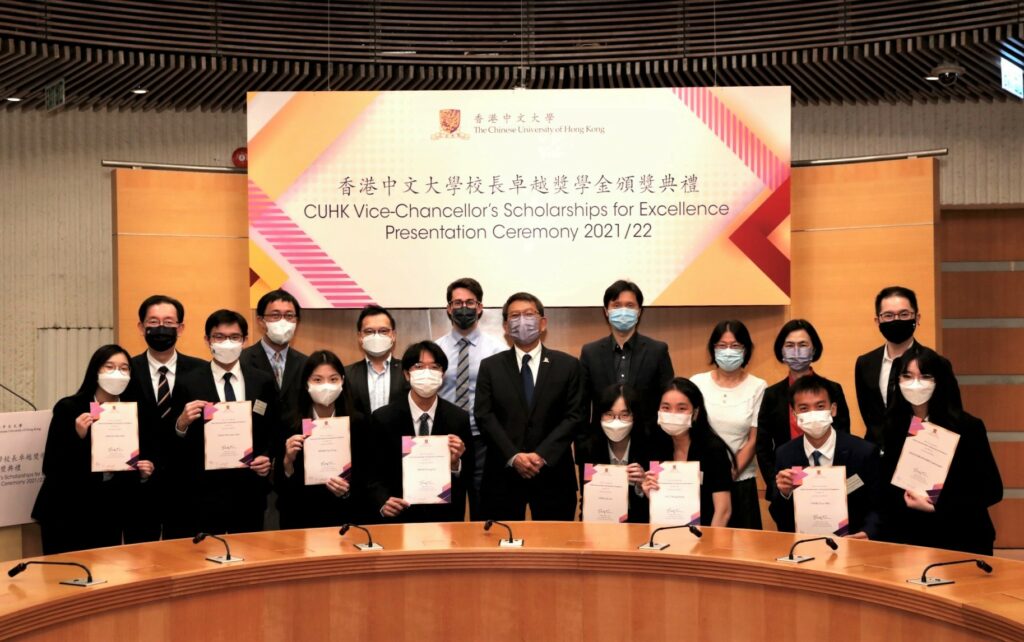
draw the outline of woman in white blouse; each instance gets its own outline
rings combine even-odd
[[[719,322],[712,332],[707,345],[712,370],[694,375],[691,380],[702,392],[711,426],[727,445],[734,455],[733,484],[731,495],[732,511],[728,526],[739,528],[762,529],[756,481],[755,451],[758,414],[767,382],[745,371],[753,352],[754,345],[746,326],[738,319]]]

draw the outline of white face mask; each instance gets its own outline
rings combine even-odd
[[[617,443],[623,441],[630,433],[633,423],[620,420],[621,419],[615,419],[611,421],[601,421],[602,428],[607,438],[611,441]]]
[[[98,376],[98,383],[99,387],[112,396],[119,396],[126,388],[130,380],[129,376],[118,371],[107,373],[100,373]]]
[[[222,342],[210,344],[211,352],[216,360],[220,363],[227,364],[233,363],[239,359],[242,349],[242,342],[228,340]]]
[[[934,392],[936,385],[934,381],[913,380],[908,382],[901,381],[899,385],[904,398],[913,405],[920,406],[929,402]]]
[[[802,413],[796,415],[797,425],[804,434],[813,439],[819,439],[825,435],[832,424],[833,420],[830,410],[815,410]]]
[[[273,342],[279,345],[288,344],[293,337],[296,329],[296,323],[282,319],[280,320],[266,323],[266,336]]]
[[[667,434],[671,436],[677,436],[688,432],[692,424],[692,413],[672,413],[664,411],[659,411],[658,416],[658,423],[662,430]]]
[[[427,369],[410,371],[410,384],[413,390],[421,397],[432,397],[440,389],[443,379],[443,375],[441,372]]]
[[[379,357],[388,353],[392,348],[395,340],[391,337],[377,334],[362,337],[361,344],[364,351],[372,357]]]
[[[308,384],[308,391],[312,400],[316,403],[324,406],[328,406],[334,403],[339,396],[343,388],[343,384],[321,383],[323,384]]]

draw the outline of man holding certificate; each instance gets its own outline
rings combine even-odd
[[[779,531],[823,535],[848,536],[859,539],[878,539],[880,535],[880,521],[877,508],[880,483],[880,464],[877,446],[831,427],[838,406],[830,397],[831,385],[815,373],[798,378],[789,389],[790,404],[803,435],[784,444],[776,450],[775,479],[778,490],[771,502],[770,511]]]
[[[437,396],[449,363],[444,352],[436,343],[424,341],[408,347],[402,358],[402,371],[411,388],[409,393],[378,409],[371,417],[369,433],[372,444],[373,464],[366,474],[368,497],[382,519],[388,522],[426,522],[463,521],[465,514],[466,490],[473,478],[474,457],[468,412]]]
[[[246,319],[235,311],[217,310],[207,319],[204,333],[213,357],[210,367],[192,371],[177,382],[172,397],[176,416],[174,449],[171,455],[170,508],[165,537],[190,537],[201,531],[215,534],[262,530],[271,465],[268,455],[270,439],[280,425],[278,395],[273,377],[238,361],[249,328]]]

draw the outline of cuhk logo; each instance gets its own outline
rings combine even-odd
[[[468,135],[458,131],[461,124],[461,110],[457,109],[441,109],[439,112],[439,118],[440,130],[431,136],[432,140],[457,138],[462,139],[468,139]]]

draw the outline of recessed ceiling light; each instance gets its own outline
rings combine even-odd
[[[137,86],[131,90],[131,93],[138,95],[143,95],[149,92],[148,91],[148,90],[140,86]]]
[[[20,102],[22,99],[20,97],[10,96],[5,99],[9,102]]]

